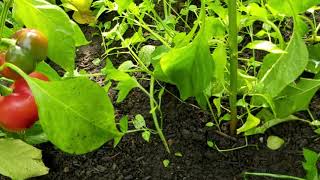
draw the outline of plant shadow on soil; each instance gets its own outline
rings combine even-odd
[[[213,119],[205,112],[178,100],[166,92],[163,99],[162,109],[164,118],[164,131],[172,151],[172,155],[167,155],[158,135],[152,135],[150,143],[145,142],[142,138],[140,133],[126,135],[115,149],[112,148],[112,141],[106,144],[96,151],[83,155],[78,156],[65,154],[49,143],[42,144],[38,148],[42,149],[44,162],[50,169],[49,174],[35,179],[90,179],[125,180],[137,179],[146,180],[150,179],[177,180],[224,180],[243,179],[242,173],[246,171],[276,173],[304,177],[305,173],[302,166],[303,157],[302,152],[304,147],[320,152],[320,139],[308,125],[298,122],[293,122],[282,124],[272,128],[262,135],[257,135],[249,138],[249,144],[255,145],[240,150],[222,153],[207,146],[207,140],[215,141],[221,148],[229,148],[233,146],[240,146],[244,144],[244,140],[240,138],[236,143],[215,133],[213,129],[206,128],[205,124]],[[142,114],[147,121],[147,125],[152,126],[152,121],[149,111],[149,99],[140,90],[133,90],[122,104],[115,104],[116,120],[125,115],[133,117],[137,114]],[[92,44],[79,48],[77,63],[79,69],[84,69],[91,73],[98,72],[103,67],[103,63],[99,66],[92,65],[92,61],[103,53],[99,36],[90,37],[94,30],[90,29],[83,29],[87,37],[92,40]],[[270,150],[265,146],[268,135],[276,135],[284,139],[286,143],[279,151]],[[311,104],[312,111],[317,112],[316,117],[320,117],[320,97],[318,93]],[[121,56],[113,64],[118,64],[130,58]],[[116,97],[116,91],[110,90],[109,95],[115,103]],[[170,166],[165,168],[161,162],[166,159],[170,159]],[[168,89],[178,95],[177,91],[172,85]],[[173,156],[174,152],[181,152],[182,157]],[[98,78],[94,80],[102,85],[103,78]],[[256,178],[252,177],[247,179],[269,179],[261,177]],[[147,83],[141,83],[148,88]]]

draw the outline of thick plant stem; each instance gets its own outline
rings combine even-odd
[[[6,0],[5,2],[4,0],[4,5],[1,13],[0,26],[0,40],[3,36],[3,33],[6,20],[9,10],[9,8],[10,8],[13,1],[14,0]]]
[[[167,152],[170,153],[170,150],[164,135],[161,128],[160,128],[159,124],[155,110],[154,97],[154,84],[155,80],[153,76],[151,76],[150,85],[150,103],[151,113],[153,118],[154,124],[160,138],[163,143],[163,145],[164,145]]]
[[[238,62],[238,54],[237,33],[237,13],[236,0],[228,0],[228,4],[229,24],[229,38],[230,58],[230,100],[229,98],[230,104],[231,115],[230,128],[230,132],[232,135],[235,134],[238,122],[237,113],[237,105],[236,107],[237,99],[237,82]]]

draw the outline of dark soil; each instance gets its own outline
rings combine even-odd
[[[182,103],[167,92],[164,96],[162,108],[164,117],[164,131],[173,154],[169,156],[165,151],[162,144],[157,135],[153,135],[150,143],[145,142],[139,133],[131,134],[124,137],[119,145],[113,150],[111,141],[96,151],[80,156],[68,155],[60,151],[49,143],[39,146],[43,151],[43,158],[45,163],[50,169],[50,173],[46,176],[40,177],[35,179],[106,179],[110,180],[153,179],[183,180],[222,179],[243,179],[242,173],[246,171],[255,172],[265,172],[292,175],[301,177],[305,175],[302,165],[303,158],[302,153],[303,148],[309,148],[320,153],[320,140],[308,125],[298,122],[292,122],[280,125],[269,130],[266,134],[250,137],[249,142],[250,146],[239,150],[221,153],[214,149],[207,146],[207,140],[214,141],[222,149],[244,145],[244,141],[241,137],[235,142],[218,134],[212,129],[204,127],[206,123],[212,120],[211,116],[207,113],[186,103]],[[117,119],[125,115],[131,117],[141,113],[147,121],[148,125],[152,127],[152,120],[150,114],[149,99],[140,91],[134,89],[123,103],[115,105]],[[80,69],[84,69],[90,72],[97,72],[105,65],[93,66],[92,61],[103,53],[100,44],[100,37],[96,36],[91,38],[92,29],[88,29],[84,32],[93,42],[88,46],[83,47],[78,50],[78,57],[77,64]],[[276,135],[283,138],[286,143],[279,151],[270,150],[265,146],[268,135]],[[320,98],[319,93],[313,100],[310,106],[316,117],[320,118]],[[170,160],[170,166],[165,168],[161,162],[166,159]],[[129,58],[127,57],[119,57],[114,60],[116,64]],[[111,90],[109,94],[115,102],[116,92]],[[174,156],[174,152],[180,152],[184,156],[180,157]],[[175,88],[168,86],[169,91],[176,92]],[[96,79],[101,84],[103,84],[103,78]],[[260,177],[251,179],[268,179]]]

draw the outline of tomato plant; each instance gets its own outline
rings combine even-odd
[[[3,5],[0,22],[1,52],[0,56],[1,92],[5,92],[0,99],[0,124],[5,131],[0,138],[0,144],[6,144],[10,147],[23,142],[10,140],[11,132],[31,131],[35,128],[46,135],[46,139],[64,152],[72,154],[82,154],[95,150],[111,139],[116,146],[125,134],[139,131],[143,139],[150,143],[152,134],[158,135],[166,151],[170,154],[172,149],[163,131],[165,127],[165,117],[162,112],[163,96],[166,92],[180,101],[211,115],[210,120],[205,122],[210,129],[231,139],[244,138],[243,145],[229,149],[220,149],[214,141],[207,139],[207,145],[221,152],[241,149],[249,146],[248,136],[264,133],[270,128],[278,124],[291,121],[300,121],[308,124],[320,135],[319,117],[315,117],[309,108],[310,101],[320,88],[320,49],[318,32],[320,28],[314,12],[318,10],[319,0],[302,1],[292,0],[281,1],[273,0],[259,1],[255,0],[245,1],[230,0],[200,1],[201,5],[189,0],[178,2],[163,0],[159,8],[153,1],[113,0],[84,1],[64,0],[60,2],[53,0],[5,0]],[[75,66],[76,48],[89,43],[78,25],[65,12],[73,10],[72,17],[78,24],[87,24],[99,30],[104,53],[92,63],[106,65],[98,72],[91,74],[79,69]],[[112,102],[106,93],[111,87],[118,92],[115,103],[122,103],[133,89],[137,88],[149,98],[150,118],[154,121],[149,125],[147,119],[140,114],[122,117],[117,124]],[[124,54],[126,59],[117,68],[113,60],[117,57]],[[88,78],[102,77],[102,87]],[[175,85],[178,95],[168,90],[167,84]],[[5,174],[16,179],[29,178],[30,173],[18,178],[13,174]],[[42,167],[41,171],[38,175],[45,173],[47,169]],[[106,14],[113,16],[104,20]],[[41,72],[44,76],[32,72]],[[302,116],[298,112],[307,114]],[[229,129],[225,131],[225,124]],[[58,74],[55,69],[60,69]],[[40,120],[33,126],[36,120]]]

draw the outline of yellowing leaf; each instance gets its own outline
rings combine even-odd
[[[249,112],[248,115],[247,119],[245,123],[246,124],[242,124],[244,125],[238,129],[237,130],[237,134],[239,134],[243,132],[245,132],[259,125],[260,123],[260,119],[256,117]]]
[[[47,174],[49,169],[43,164],[42,159],[41,151],[38,149],[20,140],[12,139],[0,139],[0,174],[7,176],[13,179],[25,179],[29,178],[43,175]]]

